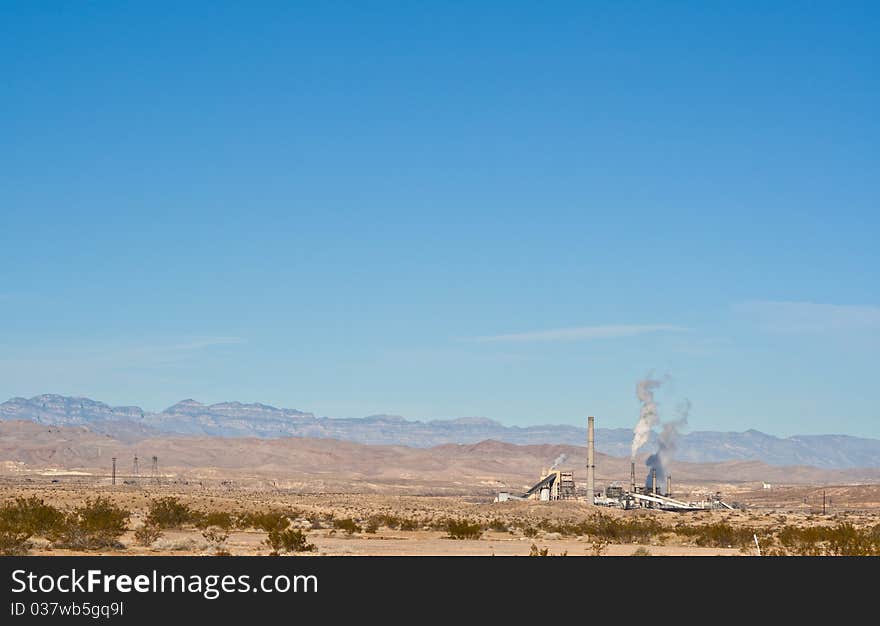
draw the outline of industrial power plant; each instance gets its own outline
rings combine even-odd
[[[542,501],[575,500],[584,501],[592,505],[625,509],[657,509],[667,511],[697,511],[735,508],[722,500],[720,493],[700,501],[688,501],[672,497],[672,479],[670,475],[665,475],[665,486],[658,483],[657,467],[652,465],[644,485],[636,482],[635,460],[631,460],[629,480],[625,482],[627,488],[614,481],[598,493],[595,486],[595,443],[594,439],[595,417],[588,417],[587,436],[586,495],[577,496],[573,470],[554,467],[542,471],[538,481],[523,494],[500,492],[494,501],[499,502],[514,500],[537,500]]]

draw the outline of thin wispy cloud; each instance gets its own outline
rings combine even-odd
[[[682,332],[688,329],[680,326],[661,324],[652,325],[604,325],[575,327],[476,337],[471,340],[478,342],[529,342],[552,341],[580,341],[631,337],[650,333],[665,332]]]
[[[221,346],[240,345],[246,343],[246,339],[239,337],[230,336],[228,337],[208,337],[198,338],[173,344],[146,346],[139,348],[143,352],[186,352],[199,350]]]
[[[763,329],[768,331],[788,333],[846,331],[873,330],[880,329],[880,307],[874,306],[828,304],[819,303],[791,301],[749,301],[735,305],[735,311],[751,319]]]

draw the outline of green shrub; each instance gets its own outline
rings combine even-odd
[[[290,518],[285,514],[278,511],[267,511],[265,512],[247,514],[241,517],[239,522],[242,527],[259,529],[268,532],[275,530],[285,530],[290,524]]]
[[[353,519],[349,518],[333,520],[333,527],[339,530],[343,530],[346,534],[351,535],[356,532],[360,532],[360,527]]]
[[[64,526],[55,539],[55,544],[59,547],[82,550],[123,547],[117,539],[126,531],[130,512],[114,505],[108,498],[99,497],[93,500],[87,499],[84,505],[73,510],[66,518]]]
[[[178,529],[188,524],[193,523],[198,520],[199,515],[192,511],[188,505],[179,501],[177,497],[169,496],[169,497],[151,500],[146,520],[146,524],[162,529]]]
[[[273,556],[279,556],[282,552],[291,553],[306,552],[315,550],[315,545],[307,542],[307,537],[300,529],[274,529],[268,532],[267,538],[264,542],[271,550],[270,554]]]
[[[445,525],[449,538],[456,539],[478,539],[483,535],[482,527],[477,523],[471,523],[466,520],[448,520]]]
[[[5,503],[0,510],[0,528],[20,534],[35,535],[46,537],[52,535],[64,526],[65,514],[51,505],[45,504],[43,500],[36,497],[24,498],[18,497],[14,501]]]
[[[214,527],[226,530],[232,529],[235,525],[235,521],[233,517],[230,513],[223,511],[214,511],[216,512],[202,513],[198,514],[195,523],[197,527],[202,529],[210,527]]]

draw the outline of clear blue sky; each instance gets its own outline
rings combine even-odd
[[[880,152],[880,4],[873,2],[709,2],[225,3],[27,2],[0,2],[0,398],[54,392],[159,410],[181,399],[260,401],[339,417],[391,412],[416,419],[484,415],[509,424],[576,423],[595,413],[603,426],[632,426],[636,419],[635,381],[651,370],[675,377],[663,399],[691,398],[691,429],[760,430],[776,434],[835,432],[880,437],[877,354],[880,347]]]

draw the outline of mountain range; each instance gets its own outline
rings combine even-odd
[[[587,429],[570,425],[508,426],[487,418],[469,417],[446,420],[416,421],[393,415],[376,415],[360,418],[319,417],[307,412],[255,403],[229,402],[207,405],[188,399],[155,414],[134,406],[113,406],[87,398],[46,394],[28,398],[17,397],[0,404],[0,420],[24,420],[52,426],[78,426],[128,443],[167,434],[232,438],[243,437],[266,439],[293,437],[342,440],[363,444],[426,448],[446,444],[473,444],[487,440],[523,445],[557,445],[584,446]],[[741,432],[694,431],[680,435],[675,459],[696,464],[754,460],[777,466],[808,466],[830,469],[880,467],[880,440],[840,435],[821,435],[778,437],[755,430]],[[633,431],[623,428],[609,429],[597,428],[596,447],[599,452],[616,457],[629,457]],[[656,439],[651,439],[641,452],[650,452],[656,448]]]

